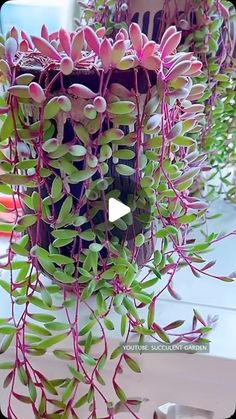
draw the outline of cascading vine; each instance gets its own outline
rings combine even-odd
[[[151,1],[147,2],[148,25],[143,23],[144,16],[138,9],[140,4],[131,0],[127,0],[116,6],[114,1],[104,2],[91,0],[86,6],[84,13],[84,19],[97,29],[105,26],[107,34],[115,33],[120,24],[119,15],[123,9],[123,25],[128,24],[133,20],[145,26],[146,33],[152,33],[156,42],[160,42],[162,35],[171,24],[183,33],[180,51],[192,51],[203,64],[202,73],[195,78],[195,82],[205,84],[205,90],[200,102],[206,105],[206,117],[204,126],[194,138],[199,141],[200,149],[208,155],[209,169],[203,174],[197,178],[192,189],[193,193],[201,194],[211,200],[216,198],[221,194],[234,203],[236,190],[235,181],[235,170],[236,154],[234,137],[236,124],[235,109],[235,84],[236,22],[235,8],[231,2],[218,0],[185,0],[178,2],[171,0],[163,0],[163,7]]]
[[[159,297],[166,289],[174,299],[180,299],[173,286],[175,274],[182,265],[187,265],[195,276],[206,275],[229,283],[233,278],[208,273],[214,262],[206,262],[201,253],[224,237],[215,233],[207,234],[199,241],[191,235],[192,227],[206,218],[207,203],[189,193],[194,180],[205,167],[205,156],[199,152],[197,141],[192,137],[198,134],[204,120],[204,106],[197,101],[204,93],[205,85],[193,83],[193,78],[200,76],[202,64],[192,53],[176,52],[182,36],[173,25],[166,30],[159,44],[148,40],[135,22],[127,30],[120,28],[113,41],[105,35],[105,29],[92,30],[89,26],[69,34],[64,29],[50,35],[43,26],[41,37],[21,35],[13,28],[1,49],[0,69],[5,90],[0,111],[3,123],[0,131],[1,157],[0,192],[12,196],[12,209],[1,206],[2,210],[15,214],[15,223],[1,223],[0,228],[9,234],[10,241],[6,259],[0,261],[4,276],[0,285],[9,295],[10,317],[0,320],[0,332],[5,334],[0,344],[0,353],[7,358],[9,346],[14,345],[16,359],[2,360],[0,368],[8,370],[3,386],[9,390],[8,418],[18,418],[13,404],[15,400],[28,404],[36,418],[70,417],[111,418],[123,410],[132,417],[139,418],[137,410],[143,399],[130,397],[118,382],[125,365],[136,373],[141,372],[138,362],[119,346],[110,353],[109,337],[113,329],[126,343],[134,332],[141,343],[145,338],[160,342],[208,342],[206,336],[217,319],[209,316],[207,320],[194,310],[192,327],[187,331],[182,328],[184,321],[176,320],[167,325],[161,325],[154,315]],[[129,215],[111,224],[107,216],[107,202],[110,197],[119,198],[122,188],[128,188],[132,181],[136,184],[132,191],[130,205],[137,208],[141,230],[130,240],[129,234],[133,219]],[[48,377],[43,365],[43,357],[52,348],[54,357],[68,364],[67,376]],[[114,370],[108,382],[104,382],[103,373],[111,359]],[[154,287],[165,275],[169,278],[157,293]],[[65,321],[58,321],[56,313],[64,313]],[[42,357],[42,370],[37,365],[37,356]],[[87,316],[85,323],[81,325],[81,313]],[[142,310],[145,306],[148,313],[144,320]],[[102,388],[108,385],[110,398]],[[42,273],[53,280],[49,283]],[[180,326],[181,332],[172,331]],[[65,350],[65,343],[72,349]]]

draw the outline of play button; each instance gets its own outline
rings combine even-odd
[[[110,198],[108,204],[108,217],[110,222],[114,222],[123,217],[131,212],[131,211],[130,207],[124,204],[118,200],[114,198]]]
[[[87,202],[84,208],[88,220],[92,220],[91,224],[88,223],[83,225],[82,228],[86,229],[92,226],[92,228],[99,237],[103,237],[105,231],[107,239],[115,242],[117,238],[120,243],[131,243],[138,234],[142,233],[147,235],[150,230],[153,217],[151,209],[151,196],[134,181],[131,177],[118,176],[112,172],[112,177],[107,177],[108,181],[104,183],[99,178],[94,181],[93,187],[86,191]],[[108,182],[109,186],[107,187]]]

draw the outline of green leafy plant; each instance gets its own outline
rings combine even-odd
[[[125,343],[134,332],[140,342],[147,338],[159,342],[207,342],[206,336],[215,322],[214,318],[204,319],[194,310],[192,330],[172,331],[183,325],[183,321],[175,321],[168,325],[161,325],[154,315],[160,296],[166,289],[174,299],[180,299],[173,286],[175,272],[185,264],[195,276],[205,275],[228,282],[231,278],[208,273],[214,262],[206,262],[201,254],[224,236],[213,233],[204,236],[200,242],[191,234],[194,227],[205,218],[207,206],[204,201],[189,194],[191,186],[205,164],[205,156],[199,152],[197,142],[193,137],[204,117],[204,106],[190,101],[194,86],[191,78],[200,75],[202,63],[191,54],[177,51],[182,35],[172,25],[163,35],[160,44],[148,40],[135,22],[127,30],[121,27],[114,40],[88,26],[73,33],[62,30],[50,35],[44,26],[40,37],[18,34],[14,27],[1,45],[1,76],[5,89],[0,110],[2,123],[0,132],[1,156],[0,192],[12,196],[12,208],[1,207],[1,211],[9,211],[16,216],[14,223],[1,223],[0,228],[9,234],[9,247],[5,260],[1,259],[2,278],[0,282],[1,288],[9,296],[10,316],[0,320],[0,352],[4,358],[0,368],[8,371],[3,386],[9,389],[8,418],[16,418],[14,399],[30,405],[36,418],[79,418],[81,409],[87,404],[87,418],[98,418],[100,406],[106,407],[108,419],[122,410],[137,418],[136,409],[142,401],[127,394],[119,383],[119,376],[125,366],[137,374],[141,371],[137,361],[119,348],[109,348],[110,333],[120,334]],[[119,198],[121,191],[116,185],[128,185],[132,180],[135,184],[129,203],[138,209],[140,230],[130,240],[129,233],[133,220],[128,215],[114,224],[109,222],[107,214],[108,198]],[[33,360],[38,356],[43,357],[50,350],[59,362],[68,364],[67,374],[53,379],[41,371]],[[111,381],[105,382],[104,375],[109,360],[113,366]],[[176,85],[184,80],[185,98],[178,97]],[[158,293],[154,286],[163,280],[164,274],[168,277]],[[13,345],[15,357],[10,359],[8,351]],[[65,321],[58,321],[57,313],[64,313]],[[101,387],[106,384],[110,389],[110,397]],[[87,316],[81,324],[81,311]],[[44,275],[53,280],[49,284]],[[143,318],[144,306],[148,314]]]

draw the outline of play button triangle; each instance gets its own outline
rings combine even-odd
[[[108,204],[108,217],[110,222],[114,222],[117,220],[130,213],[131,211],[130,207],[129,207],[121,202],[114,198],[110,198]]]

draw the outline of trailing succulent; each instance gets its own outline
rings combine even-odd
[[[128,29],[120,28],[113,42],[100,27],[97,31],[88,26],[70,34],[62,29],[51,35],[43,26],[41,37],[30,36],[13,28],[1,45],[0,71],[5,93],[1,97],[1,157],[0,192],[12,196],[12,208],[7,208],[1,203],[1,211],[15,214],[15,223],[0,223],[1,230],[10,233],[10,242],[5,258],[1,259],[2,277],[0,285],[9,295],[10,316],[0,320],[0,333],[4,335],[0,344],[0,352],[3,358],[0,368],[8,370],[3,387],[9,388],[8,419],[17,418],[13,400],[28,404],[36,418],[78,418],[85,404],[89,405],[86,418],[112,418],[121,410],[138,419],[137,408],[142,400],[128,396],[118,382],[124,366],[140,374],[139,364],[118,346],[110,352],[108,333],[119,334],[126,343],[134,332],[141,343],[144,338],[160,342],[206,342],[206,333],[210,331],[215,319],[210,317],[206,320],[194,310],[192,327],[187,332],[183,321],[177,319],[167,325],[159,323],[155,315],[160,295],[167,290],[174,299],[180,299],[173,286],[175,274],[183,264],[196,276],[205,275],[225,281],[233,279],[208,273],[214,262],[206,263],[201,253],[224,236],[213,233],[195,237],[192,229],[207,216],[205,202],[188,194],[194,180],[205,166],[205,156],[199,153],[197,141],[193,137],[204,119],[204,105],[196,103],[206,89],[202,83],[194,84],[192,79],[201,75],[202,63],[189,52],[176,52],[182,35],[173,25],[166,30],[159,44],[148,40],[135,22]],[[127,232],[132,224],[129,215],[113,224],[107,219],[107,198],[119,198],[120,190],[112,185],[116,176],[124,186],[132,179],[136,185],[133,201],[140,211],[141,230],[128,245]],[[67,374],[53,379],[39,369],[34,360],[50,351],[68,368]],[[139,259],[140,253],[150,242],[155,251],[151,257]],[[108,361],[113,363],[112,376],[106,384],[102,376]],[[7,350],[14,345],[15,358],[11,360]],[[81,324],[81,313],[87,313],[87,320]],[[109,399],[103,389],[104,385],[109,385]],[[65,316],[65,322],[58,321],[57,313]],[[148,217],[141,211],[149,205]],[[44,275],[54,280],[48,282]],[[143,307],[147,314],[143,319]],[[154,287],[158,282],[159,292]]]
[[[235,135],[236,118],[235,103],[236,80],[235,65],[235,43],[236,39],[235,10],[230,2],[212,1],[194,1],[191,11],[186,1],[186,5],[187,15],[180,14],[177,27],[185,32],[185,40],[180,50],[185,51],[192,50],[197,57],[203,62],[203,73],[194,80],[197,82],[204,83],[206,87],[204,94],[200,101],[205,104],[206,120],[199,139],[201,149],[207,153],[209,163],[212,169],[208,175],[203,177],[203,184],[207,178],[205,194],[207,193],[209,198],[216,197],[222,193],[235,203],[235,193],[236,193],[234,168],[236,160]],[[214,181],[215,177],[218,181]]]
[[[199,129],[199,133],[193,136],[199,143],[200,149],[207,154],[209,166],[205,173],[198,177],[192,189],[193,192],[201,193],[208,199],[214,199],[221,194],[234,202],[236,198],[235,173],[236,152],[235,143],[236,110],[235,103],[236,79],[235,69],[236,37],[235,9],[230,1],[200,0],[176,2],[169,0],[163,2],[163,9],[158,12],[159,20],[156,20],[157,28],[152,32],[156,34],[154,40],[160,42],[164,32],[170,25],[175,25],[178,30],[182,31],[182,44],[178,51],[192,51],[197,58],[203,63],[202,73],[194,78],[195,83],[205,84],[205,90],[199,102],[205,104],[206,116],[204,123]],[[130,1],[123,2],[115,7],[115,2],[97,1],[91,0],[84,10],[84,19],[97,29],[102,26],[106,27],[107,33],[113,33],[120,24],[120,15],[123,10],[123,19],[128,25],[130,20],[141,21],[138,12],[132,17],[129,11]]]
[[[78,1],[79,6],[80,5],[82,13],[82,21],[86,21],[86,24],[96,29],[103,27],[105,27],[107,35],[114,35],[115,32],[123,27],[127,29],[127,24],[129,17],[128,0],[107,0],[90,0],[86,3]],[[81,20],[76,19],[76,23],[80,26],[81,24]]]

